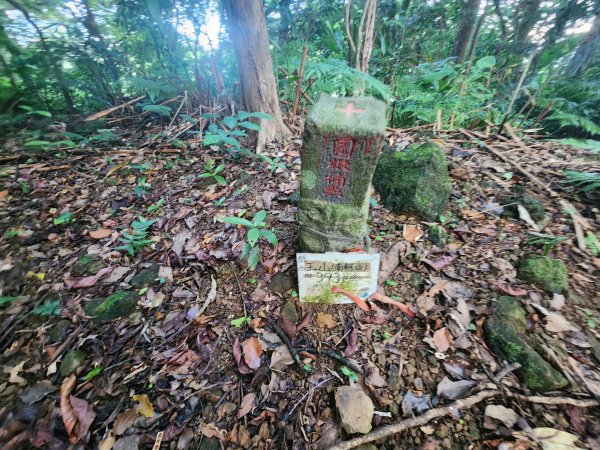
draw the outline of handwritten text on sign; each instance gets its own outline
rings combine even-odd
[[[326,253],[322,254],[308,253],[297,253],[299,296],[301,301],[319,303],[352,303],[347,297],[331,292],[335,286],[351,292],[362,298],[366,298],[377,290],[377,277],[379,269],[379,254],[343,253]]]

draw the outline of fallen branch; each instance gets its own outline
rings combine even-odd
[[[288,348],[294,360],[298,366],[302,368],[303,366],[301,359],[295,347],[294,347],[286,333],[282,330],[272,318],[267,315],[266,317],[270,325],[275,332]]]
[[[491,390],[484,390],[463,400],[459,400],[447,406],[439,408],[431,409],[422,415],[403,420],[397,423],[381,427],[370,433],[329,447],[329,450],[345,450],[354,448],[360,445],[391,436],[407,429],[425,425],[430,421],[437,418],[449,415],[458,410],[464,410],[470,408],[488,398],[500,395],[501,391]]]
[[[369,434],[336,444],[327,450],[345,450],[354,448],[360,445],[391,436],[408,429],[424,425],[434,419],[449,415],[458,410],[464,410],[473,407],[485,399],[501,395],[502,391],[490,390],[484,390],[463,400],[459,400],[447,406],[429,410],[425,414],[400,421],[400,422],[379,428]],[[600,406],[600,402],[593,400],[582,400],[562,397],[527,396],[516,394],[508,393],[509,397],[513,397],[533,403],[559,406],[562,405],[571,405],[583,408]]]
[[[88,117],[84,121],[86,122],[96,120],[133,104],[143,99],[146,95],[145,94],[141,96],[120,105],[103,110]]]

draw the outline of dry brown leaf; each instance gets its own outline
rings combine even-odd
[[[256,398],[256,393],[247,393],[242,400],[239,410],[237,414],[237,419],[239,419],[243,417],[247,414],[253,409],[255,400]]]
[[[203,425],[201,430],[202,434],[206,437],[213,437],[218,439],[223,442],[225,442],[228,440],[227,431],[217,428],[214,424],[210,423]]]
[[[256,369],[260,367],[261,363],[261,356],[263,352],[262,344],[258,338],[259,337],[251,337],[245,341],[242,345],[244,355],[244,359],[248,366],[252,369]]]
[[[109,229],[105,228],[95,230],[89,232],[89,236],[95,239],[103,239],[109,237],[112,233],[113,232]]]
[[[102,440],[99,445],[98,450],[111,450],[114,444],[116,439],[114,434],[113,434],[112,430],[109,430],[108,432]]]
[[[448,350],[450,346],[450,335],[446,327],[443,327],[436,331],[433,336],[433,342],[437,350],[442,353]]]
[[[65,379],[61,385],[60,392],[60,410],[62,419],[70,441],[74,443],[71,439],[76,436],[73,432],[77,422],[70,401],[70,394],[75,387],[76,377],[73,373],[72,375]]]
[[[2,190],[4,191],[0,191],[0,200],[2,200],[6,198],[7,198],[9,191],[7,190]]]
[[[416,301],[417,306],[421,314],[426,315],[435,305],[435,296],[443,290],[451,281],[445,280],[437,283],[429,289],[429,291],[425,292],[418,297]]]
[[[409,242],[413,243],[415,242],[423,236],[423,232],[420,230],[418,226],[411,225],[405,224],[403,228],[403,238]]]
[[[321,328],[334,328],[337,324],[332,315],[327,313],[322,313],[318,312],[316,317],[316,321],[317,325]]]
[[[136,419],[140,416],[140,412],[135,408],[131,408],[124,411],[117,416],[114,423],[113,430],[115,435],[118,436],[124,433],[132,426]]]
[[[139,412],[146,417],[150,418],[154,416],[154,409],[152,404],[149,399],[149,398],[146,394],[134,395],[131,398],[139,404],[135,406]]]
[[[73,444],[77,442],[87,434],[88,430],[96,415],[88,402],[70,395],[76,384],[76,377],[74,374],[64,380],[60,389],[60,410],[65,428],[69,437],[69,441]]]
[[[545,327],[547,331],[556,333],[560,333],[568,331],[579,331],[579,328],[578,328],[568,321],[565,317],[558,313],[553,312],[546,315],[546,323]]]

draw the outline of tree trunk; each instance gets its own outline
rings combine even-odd
[[[569,76],[579,76],[596,61],[600,61],[600,13],[597,13],[594,20],[592,27],[577,48],[566,70],[566,74]]]
[[[269,47],[266,23],[262,0],[223,0],[228,19],[230,36],[234,46],[241,80],[243,103],[248,112],[261,112],[269,114],[274,119],[270,120],[259,119],[258,123],[262,127],[257,136],[257,152],[261,151],[267,143],[288,136],[290,132],[283,122],[277,92],[276,84]]]
[[[282,49],[289,40],[290,39],[292,18],[290,8],[291,4],[291,0],[279,0],[278,7],[279,12],[280,16],[279,33],[279,44]]]
[[[518,10],[521,11],[521,17],[515,17],[516,23],[513,44],[513,52],[517,55],[523,55],[527,52],[527,48],[529,41],[529,34],[533,29],[539,17],[541,0],[522,0],[519,4]]]
[[[466,4],[462,8],[459,28],[456,35],[454,45],[450,56],[456,57],[456,62],[461,65],[465,60],[477,18],[480,5],[480,0],[467,0]]]

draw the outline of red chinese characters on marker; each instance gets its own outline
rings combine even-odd
[[[353,137],[347,136],[337,137],[333,144],[332,156],[328,164],[328,170],[334,173],[325,178],[325,188],[324,195],[328,197],[341,197],[344,193],[344,188],[347,182],[347,176],[350,172],[350,163],[356,142]]]

